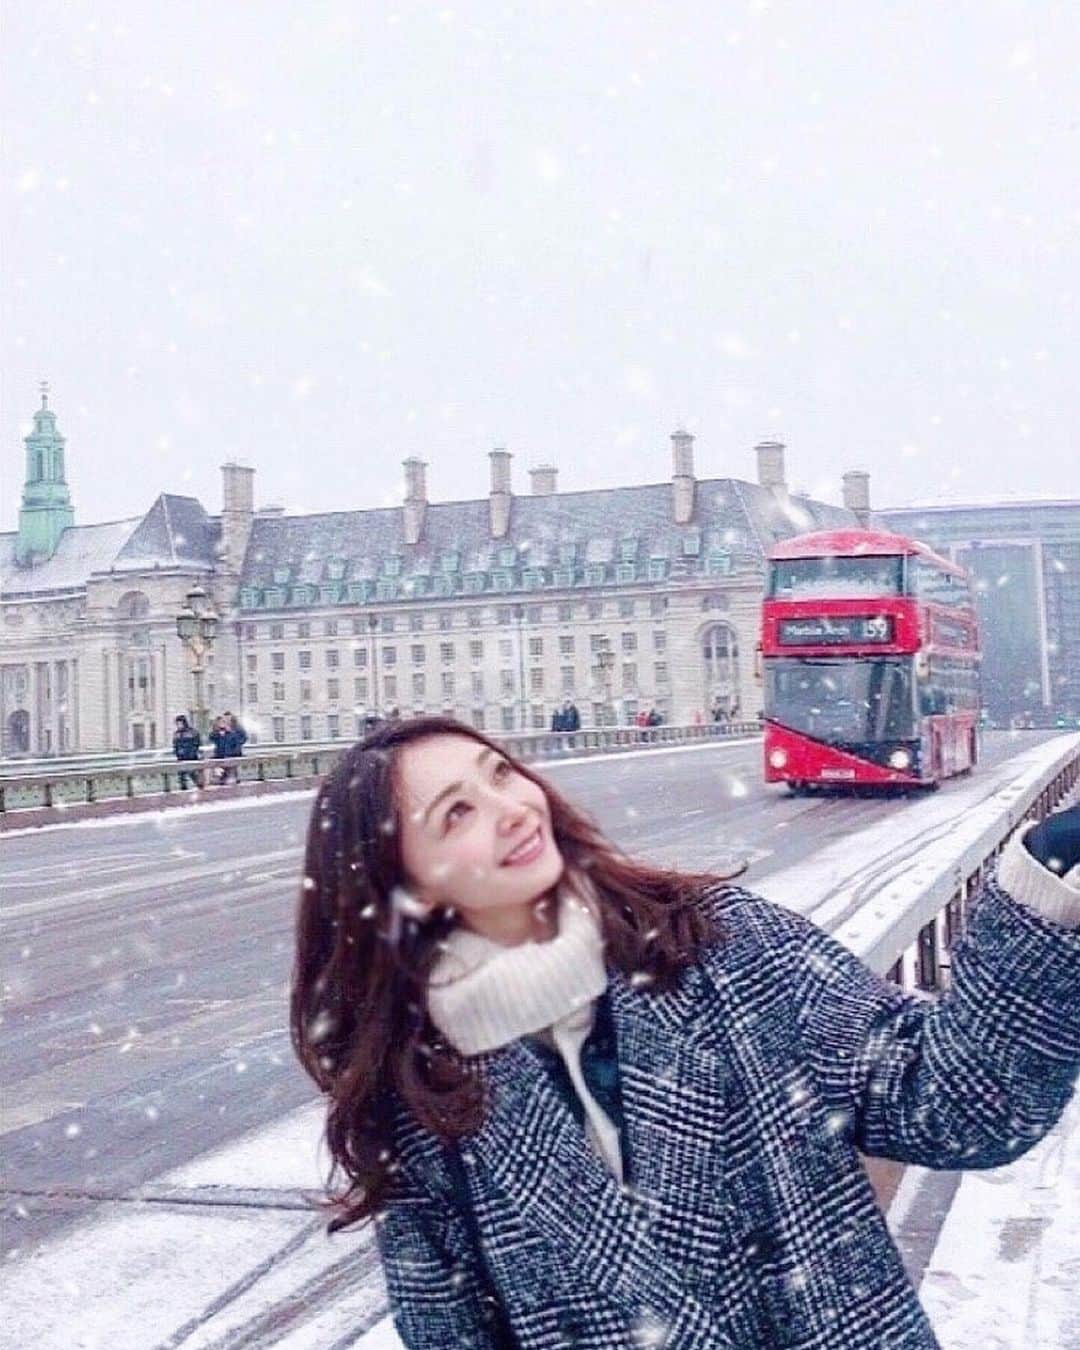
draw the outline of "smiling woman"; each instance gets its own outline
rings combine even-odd
[[[809,1346],[913,1350],[937,1345],[875,1200],[857,1153],[952,1169],[1005,1165],[1047,1133],[1068,1100],[1080,1050],[1080,894],[1072,888],[1080,861],[1080,810],[1013,839],[973,911],[968,936],[954,949],[952,990],[937,1002],[911,997],[879,978],[813,925],[720,879],[663,871],[623,856],[551,785],[475,731],[445,718],[390,722],[349,751],[320,789],[312,812],[298,925],[291,1026],[297,1054],[328,1099],[327,1138],[334,1165],[334,1228],[374,1217],[395,1326],[407,1347],[609,1347],[652,1344],[687,1350]]]

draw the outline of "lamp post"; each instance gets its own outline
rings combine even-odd
[[[612,706],[612,673],[616,658],[615,651],[611,648],[610,639],[604,637],[596,655],[596,668],[603,693],[603,704],[602,725],[613,725],[614,717]]]
[[[193,723],[201,738],[207,733],[207,710],[204,706],[204,676],[207,658],[215,640],[219,620],[206,591],[197,584],[186,594],[184,606],[176,617],[177,633],[187,652],[190,661],[194,687],[194,707],[192,713]]]

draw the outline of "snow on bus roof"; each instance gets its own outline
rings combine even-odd
[[[903,535],[878,530],[840,529],[808,533],[778,542],[769,553],[770,559],[777,560],[805,558],[824,555],[839,556],[884,556],[900,554],[916,554],[933,559],[946,567],[951,566],[927,545]]]

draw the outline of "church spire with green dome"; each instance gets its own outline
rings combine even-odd
[[[21,565],[32,565],[53,557],[64,529],[74,525],[74,512],[65,476],[64,453],[65,439],[57,430],[55,413],[48,407],[48,385],[43,381],[41,388],[42,404],[34,414],[34,431],[23,440],[26,447],[26,475],[19,521],[16,560]]]

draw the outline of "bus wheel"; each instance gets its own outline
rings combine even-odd
[[[789,795],[793,797],[800,797],[806,795],[806,784],[797,780],[790,780],[787,785]]]

